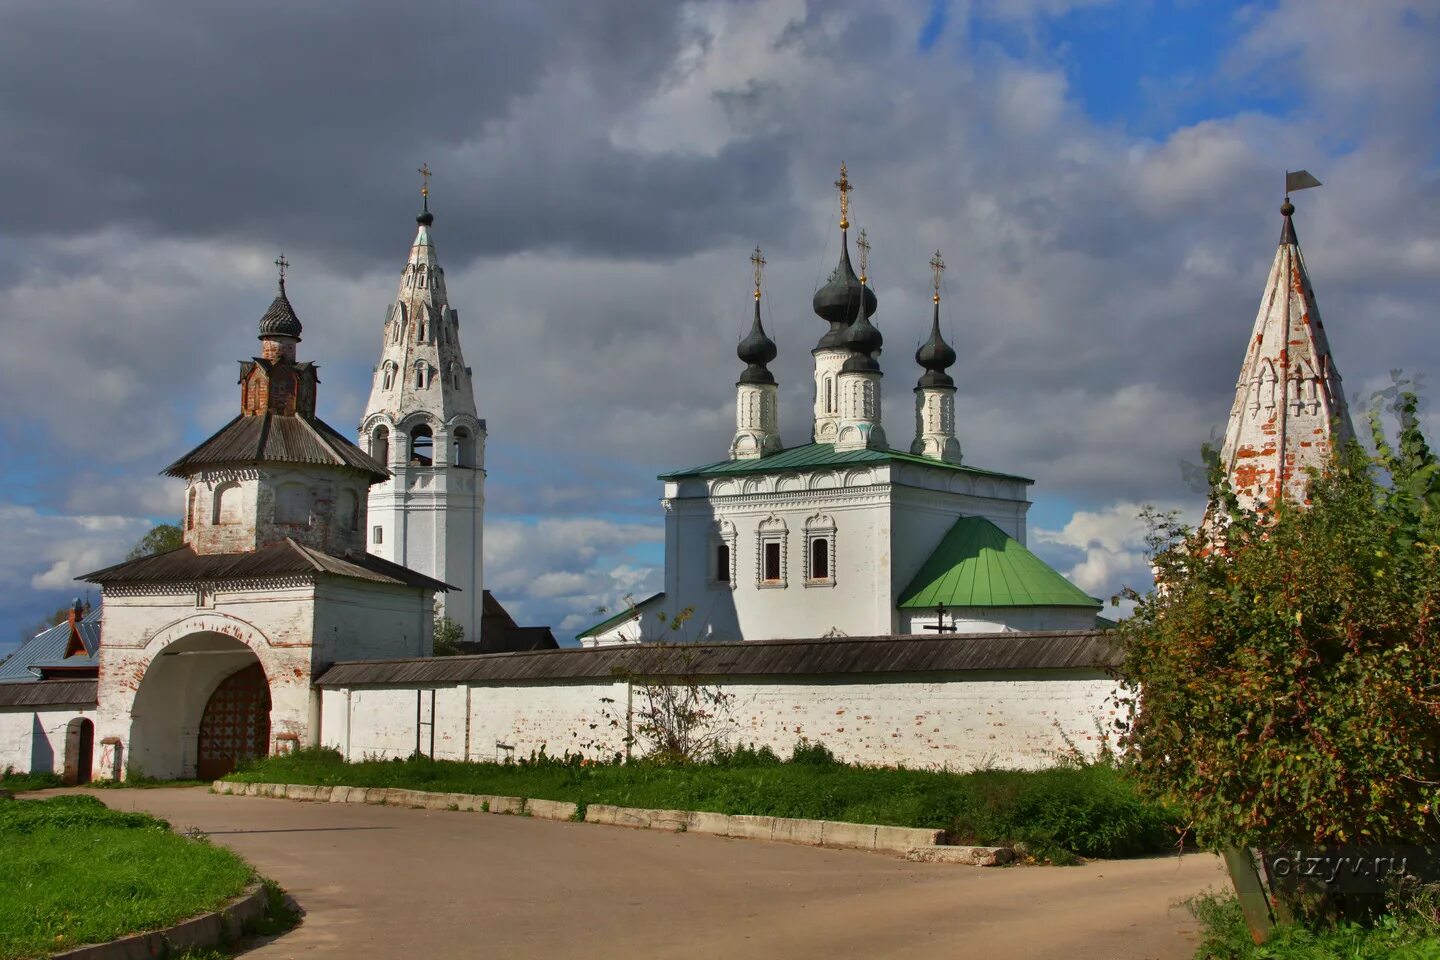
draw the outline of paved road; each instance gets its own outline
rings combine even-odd
[[[194,788],[96,792],[111,807],[151,811],[180,828],[197,827],[241,854],[287,889],[307,912],[301,927],[246,954],[245,958],[529,958],[598,960],[639,958],[832,960],[890,958],[1189,958],[1194,948],[1188,914],[1175,901],[1224,882],[1218,860],[1207,855],[1096,863],[1082,867],[985,869],[905,862],[885,855],[493,815],[219,796]]]

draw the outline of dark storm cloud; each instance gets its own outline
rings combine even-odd
[[[422,5],[369,0],[336,6],[300,3],[201,4],[152,0],[138,3],[24,3],[5,12],[0,37],[0,127],[12,148],[0,153],[0,182],[23,187],[0,192],[0,234],[66,236],[119,225],[147,234],[254,241],[317,253],[344,264],[389,254],[387,226],[415,211],[415,168],[426,159],[437,169],[437,202],[450,222],[451,261],[535,247],[666,256],[688,251],[774,214],[783,194],[764,169],[775,166],[779,144],[735,143],[717,157],[643,155],[617,147],[605,137],[609,116],[663,80],[686,36],[678,5],[608,0],[604,3],[439,2]],[[721,225],[707,234],[692,228],[702,220]],[[567,86],[547,99],[547,83]]]

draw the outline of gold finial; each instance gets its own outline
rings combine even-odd
[[[940,252],[937,248],[936,252],[929,262],[934,276],[933,285],[933,302],[938,304],[940,300],[940,296],[941,276],[946,267]]]
[[[422,198],[428,199],[428,179],[432,176],[432,172],[428,167],[428,163],[422,163],[421,167],[416,170],[422,175]]]
[[[758,244],[750,257],[750,261],[753,266],[755,287],[754,292],[754,297],[757,302],[761,299],[761,286],[764,266],[767,262],[763,255],[761,249]]]
[[[278,267],[279,281],[282,288],[285,281],[286,270],[290,264],[281,251],[280,255],[272,262]]]
[[[860,280],[863,285],[868,279],[867,271],[868,269],[868,258],[871,247],[865,229],[862,228],[859,234],[856,245],[859,251],[860,269]]]
[[[833,183],[840,193],[840,207],[841,215],[840,226],[842,230],[847,230],[849,226],[848,215],[848,194],[853,188],[848,179],[846,165],[842,160],[840,178]]]

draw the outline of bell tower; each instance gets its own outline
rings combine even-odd
[[[485,421],[477,417],[470,370],[461,353],[458,313],[449,305],[443,268],[439,264],[430,233],[435,218],[428,209],[429,166],[422,166],[422,212],[416,217],[417,232],[403,271],[396,299],[386,308],[380,360],[376,367],[370,398],[360,425],[359,445],[390,469],[391,479],[369,489],[368,551],[446,583],[459,590],[444,597],[444,614],[464,628],[466,641],[479,642],[483,602],[483,530]]]

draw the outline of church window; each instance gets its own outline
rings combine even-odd
[[[823,409],[825,413],[834,413],[833,381],[827,377],[824,381],[824,405]]]
[[[762,587],[786,587],[787,546],[788,528],[783,520],[773,515],[760,522],[757,532],[759,548],[757,562],[758,585]]]
[[[735,543],[737,534],[735,525],[727,520],[719,519],[712,525],[710,535],[710,560],[709,581],[713,586],[720,587],[733,588],[735,581]]]
[[[241,492],[239,484],[233,481],[229,481],[219,485],[215,490],[212,523],[216,525],[238,523],[241,519]]]
[[[812,538],[810,545],[810,580],[821,580],[828,579],[830,574],[828,549],[829,545],[827,540],[823,538]]]
[[[411,465],[430,466],[433,462],[433,433],[429,425],[421,424],[414,427],[410,432],[410,442],[409,461]]]
[[[474,442],[467,428],[459,427],[454,431],[454,449],[452,461],[456,467],[471,468],[475,466]]]
[[[383,535],[384,531],[382,526],[377,525],[373,527],[372,536],[372,544],[379,545],[383,543]]]
[[[423,314],[417,318],[416,327],[416,341],[422,343],[429,341],[430,327],[428,317]]]
[[[427,387],[428,375],[428,366],[423,360],[416,362],[414,369],[415,375],[414,383],[416,388],[421,389]]]
[[[185,529],[189,530],[193,530],[196,524],[197,495],[196,490],[192,487],[187,493],[186,504],[185,525]]]
[[[389,431],[385,426],[379,425],[372,430],[370,440],[370,453],[373,458],[383,465],[388,465],[389,459]]]
[[[836,526],[832,517],[820,512],[806,519],[805,530],[805,586],[833,586],[835,582],[835,540]]]
[[[297,482],[289,482],[280,484],[276,491],[275,502],[275,519],[278,524],[308,525],[310,521],[311,496],[310,491],[305,485]]]
[[[397,368],[395,362],[386,360],[383,366],[382,379],[382,389],[389,390],[394,387],[396,371]]]

